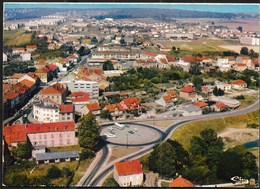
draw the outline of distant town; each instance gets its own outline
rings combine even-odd
[[[259,12],[228,13],[214,12],[171,9],[160,9],[138,8],[94,9],[74,8],[18,8],[12,8],[12,2],[4,8],[3,39],[3,139],[2,146],[3,180],[4,186],[61,186],[92,187],[96,186],[111,187],[139,186],[152,187],[258,187],[259,153],[259,43],[260,37]]]

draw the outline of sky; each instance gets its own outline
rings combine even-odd
[[[69,3],[26,3],[22,2],[24,3],[4,3],[4,8],[76,8],[74,9],[81,8],[87,8],[85,9],[92,8],[137,8],[153,8],[170,9],[174,9],[189,10],[198,11],[221,12],[229,12],[236,13],[251,12],[260,13],[260,5],[258,4],[197,4],[193,3],[193,4],[190,3],[186,4],[160,3],[151,3],[147,4],[143,3],[127,3],[129,4],[123,3]]]

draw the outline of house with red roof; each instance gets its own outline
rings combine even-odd
[[[141,51],[140,58],[143,59],[154,58],[159,54],[151,53],[153,52],[144,51],[142,53]]]
[[[233,89],[241,90],[245,90],[247,87],[247,83],[245,81],[241,80],[236,80],[232,82],[231,85]]]
[[[109,104],[105,106],[104,110],[107,110],[111,113],[112,117],[119,118],[117,117],[122,117],[124,114],[124,110],[123,106],[119,103],[115,104]]]
[[[212,107],[216,110],[214,111],[220,112],[224,110],[226,108],[228,108],[228,106],[224,103],[220,101],[218,102],[216,102]]]
[[[203,101],[196,101],[198,102],[194,102],[193,105],[198,107],[202,109],[203,108],[208,107],[208,104]]]
[[[179,177],[173,180],[169,185],[169,187],[179,187],[177,188],[186,187],[195,187],[195,185],[193,183],[186,179],[181,177],[180,175]]]
[[[233,67],[233,69],[239,72],[241,72],[247,69],[248,67],[246,63],[235,63]]]
[[[9,146],[15,146],[20,142],[26,142],[28,136],[29,142],[30,142],[32,146],[39,146],[52,147],[61,146],[76,145],[77,143],[76,137],[75,134],[75,123],[73,122],[57,122],[55,123],[47,123],[27,124],[23,124],[7,126],[4,129],[4,139],[8,145]]]
[[[18,54],[24,53],[25,52],[25,48],[21,47],[17,47],[19,48],[14,48],[12,49],[12,53],[13,55]]]
[[[54,83],[56,84],[47,87],[43,89],[39,92],[38,97],[42,100],[49,99],[57,103],[57,104],[61,104],[64,103],[67,95],[68,91],[66,87],[59,83]]]
[[[52,69],[50,69],[46,67],[42,67],[44,68],[40,68],[35,71],[35,74],[40,78],[41,82],[46,84],[53,79],[53,74],[51,70]]]
[[[190,85],[185,85],[180,91],[180,97],[185,99],[188,100],[194,101],[195,100],[197,96],[196,89]]]
[[[96,103],[91,103],[87,104],[83,107],[84,109],[82,110],[83,114],[88,114],[90,112],[96,116],[99,116],[100,114],[101,107],[100,107],[98,102],[94,102]]]
[[[64,121],[74,121],[75,119],[75,112],[74,105],[72,104],[61,104],[59,108],[59,121],[63,122]]]
[[[46,67],[52,71],[53,75],[57,77],[58,76],[59,68],[59,67],[54,64],[48,64],[44,67]]]
[[[116,162],[114,165],[114,178],[118,184],[122,187],[141,186],[143,181],[143,171],[142,166],[140,162],[140,160],[136,159],[135,160],[131,160],[122,162]]]
[[[168,91],[164,93],[160,99],[155,101],[158,104],[163,106],[164,107],[168,107],[174,105],[174,102],[178,101],[177,100],[177,96],[175,91]]]
[[[35,45],[27,45],[26,47],[26,51],[31,52],[35,51],[36,49],[37,51],[37,46]]]
[[[124,109],[129,110],[134,110],[139,109],[140,105],[140,102],[138,98],[134,97],[133,98],[129,98],[123,99],[120,103],[120,104]]]

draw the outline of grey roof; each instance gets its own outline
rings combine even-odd
[[[197,112],[202,110],[198,107],[193,105],[189,105],[185,107],[180,108],[182,109],[180,110],[186,111],[190,113],[193,112]]]
[[[36,159],[37,161],[42,160],[60,159],[61,158],[72,158],[79,157],[79,155],[78,151],[69,151],[65,152],[56,152],[46,153],[42,153],[36,154]]]

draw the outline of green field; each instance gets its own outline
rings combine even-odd
[[[222,40],[204,39],[199,39],[201,40],[185,41],[156,41],[160,43],[165,47],[168,48],[172,48],[174,45],[176,48],[180,48],[180,50],[192,52],[190,53],[195,53],[214,52],[219,52],[226,51],[228,50],[221,47],[219,46],[228,45],[240,45],[238,41],[230,40]]]
[[[12,31],[4,31],[3,36],[3,42],[4,46],[23,46],[31,43],[32,35],[31,33],[27,33],[23,30],[14,30]]]
[[[259,110],[255,110],[255,111],[245,114],[241,115],[222,118],[209,119],[190,122],[181,126],[176,129],[171,137],[171,139],[179,141],[182,144],[184,148],[188,150],[190,146],[190,141],[193,136],[199,136],[200,132],[205,129],[210,128],[216,131],[217,132],[223,131],[224,129],[228,127],[237,128],[246,128],[249,121],[252,125],[252,123],[257,124],[259,123]]]

